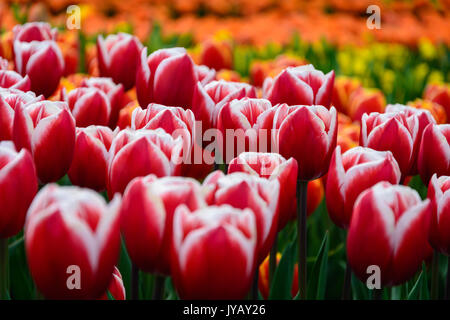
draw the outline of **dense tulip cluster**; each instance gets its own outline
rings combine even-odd
[[[139,37],[124,33],[101,36],[84,48],[88,74],[74,74],[79,61],[68,38],[60,36],[49,24],[34,22],[14,27],[10,39],[11,55],[0,59],[0,256],[12,252],[8,238],[23,236],[28,267],[38,292],[51,299],[136,299],[139,295],[139,274],[152,273],[155,300],[163,297],[166,277],[171,277],[170,289],[183,299],[231,299],[258,298],[258,287],[263,297],[308,297],[316,285],[307,271],[312,253],[310,242],[324,241],[314,262],[313,275],[322,272],[316,295],[324,298],[328,257],[340,254],[341,245],[329,253],[329,239],[340,238],[326,216],[326,210],[333,223],[346,231],[347,278],[343,289],[351,283],[351,271],[362,281],[368,280],[368,267],[377,266],[381,271],[381,287],[400,285],[410,280],[435,251],[450,256],[450,156],[449,93],[447,85],[428,85],[423,99],[405,105],[385,103],[392,98],[378,90],[364,87],[361,81],[320,71],[300,58],[280,56],[272,61],[254,61],[249,69],[252,84],[242,81],[244,76],[230,69],[235,62],[233,42],[226,40],[207,41],[195,51],[179,47],[159,49],[143,45]],[[0,298],[10,297],[5,278],[5,255],[0,257]],[[422,200],[417,192],[406,184],[413,175],[411,186],[424,183],[416,188],[424,198],[428,184],[428,199]],[[7,47],[0,36],[0,54]],[[125,289],[127,281],[131,281],[131,296]],[[325,221],[326,228],[317,227],[318,221]],[[283,286],[273,281],[289,279]]]

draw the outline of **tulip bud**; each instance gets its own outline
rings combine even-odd
[[[114,267],[113,277],[112,278],[107,290],[108,292],[104,294],[101,300],[108,300],[108,293],[109,293],[114,300],[126,300],[126,293],[125,288],[123,282],[122,276],[120,272],[117,267]]]
[[[22,25],[17,25],[13,28],[14,40],[15,41],[28,42],[37,41],[56,40],[57,36],[57,32],[58,32],[56,28],[51,28],[50,24],[43,22],[30,22]]]
[[[23,76],[28,75],[31,82],[31,90],[38,94],[42,94],[46,97],[50,97],[54,93],[58,86],[64,70],[64,60],[61,51],[55,42],[51,40],[44,41],[37,41],[27,42],[15,41],[14,44],[15,62],[16,70]]]
[[[125,90],[129,90],[135,85],[136,73],[139,63],[139,56],[143,46],[136,37],[125,33],[120,33],[116,35],[108,35],[105,40],[101,35],[97,38],[97,53],[99,70],[102,77],[111,77],[115,83],[120,83],[124,86]]]
[[[368,89],[361,87],[354,91],[349,98],[349,104],[348,108],[347,113],[351,118],[354,121],[360,122],[363,114],[366,113],[376,112],[383,113],[385,109],[386,103],[385,97],[381,91],[377,89]]]
[[[405,112],[401,112],[382,113],[371,113],[370,115],[364,114],[361,120],[361,124],[360,145],[380,151],[390,151],[398,163],[402,174],[402,180],[408,175],[416,159],[414,159],[416,142],[418,138],[419,120],[417,116],[408,116]]]
[[[108,125],[111,111],[110,101],[105,93],[99,89],[93,87],[87,88],[80,87],[71,91],[66,95],[65,99],[75,119],[77,127],[86,127],[90,125]]]
[[[270,287],[269,278],[269,256],[267,256],[263,263],[259,266],[259,270],[258,287],[261,294],[266,301],[269,297],[269,291]],[[293,274],[291,290],[291,296],[294,297],[298,294],[298,264],[295,264]],[[276,264],[278,265],[280,260],[282,256],[279,252],[276,255]]]
[[[88,128],[76,128],[76,136],[74,154],[70,169],[68,173],[69,178],[73,185],[90,188],[100,192],[105,189],[107,184],[108,170],[108,153],[114,134],[108,127],[96,126],[89,126]]]
[[[14,117],[15,110],[18,104],[25,104],[34,102],[42,100],[44,98],[42,96],[36,97],[34,93],[30,91],[26,93],[16,89],[0,89],[0,141],[5,140],[12,140],[13,121]]]
[[[224,176],[213,172],[204,180],[204,185],[207,190],[206,199],[211,202],[209,204],[219,205],[228,204],[236,208],[241,209],[250,208],[254,212],[257,229],[258,248],[257,253],[257,261],[258,265],[264,260],[273,244],[278,226],[278,221],[279,211],[278,209],[280,184],[278,179],[273,180],[269,180],[241,172],[237,172]]]
[[[119,132],[111,144],[110,152],[108,186],[108,194],[111,198],[116,192],[122,193],[128,184],[133,178],[153,174],[159,177],[175,175],[179,175],[181,169],[183,150],[183,141],[182,137],[174,138],[161,129],[153,130],[147,130],[143,129],[134,131],[126,129]]]
[[[176,209],[173,225],[173,239],[172,272],[174,284],[179,294],[182,299],[243,299],[248,292],[254,275],[257,233],[255,219],[250,209],[240,210],[227,205],[204,208],[192,212],[183,205]]]
[[[109,125],[111,129],[115,129],[118,119],[120,111],[123,107],[127,104],[123,85],[121,84],[116,85],[110,78],[103,78],[99,77],[97,78],[93,77],[85,80],[84,79],[81,85],[83,87],[91,87],[99,89],[105,93],[108,97],[111,109],[109,120]]]
[[[200,184],[194,179],[178,177],[166,177],[158,179],[153,175],[136,178],[129,184],[124,194],[121,211],[121,226],[128,253],[133,261],[140,269],[146,272],[158,272],[170,276],[170,252],[172,245],[173,216],[176,209],[179,205],[184,204],[191,210],[196,210],[205,206]]]
[[[280,154],[287,158],[292,157],[297,160],[299,171],[298,179],[305,181],[313,180],[318,178],[325,174],[328,169],[332,153],[336,145],[337,131],[337,113],[333,106],[329,111],[323,106],[291,106],[283,105],[278,107],[273,122],[273,134],[274,142],[277,146]]]
[[[398,164],[390,151],[376,151],[370,148],[356,147],[349,150],[341,155],[341,149],[338,145],[333,154],[328,173],[326,187],[326,200],[328,211],[330,217],[336,225],[342,228],[348,228],[351,220],[352,211],[357,197],[365,190],[381,181],[387,181],[393,184],[398,184],[400,180],[401,174]]]
[[[14,144],[10,141],[2,141],[0,144],[0,204],[2,211],[0,218],[0,239],[10,237],[18,233],[23,227],[27,210],[37,191],[38,187],[34,163],[30,154],[27,150],[23,149],[19,152],[16,151]]]
[[[205,65],[218,71],[222,69],[232,69],[233,59],[233,54],[231,44],[227,41],[221,41],[213,40],[204,42],[201,46],[200,59],[200,64]]]
[[[428,190],[428,197],[431,201],[432,207],[430,218],[430,223],[429,240],[434,249],[446,255],[450,255],[450,240],[449,233],[450,221],[449,219],[450,215],[449,198],[450,176],[440,176],[439,179],[435,173],[431,178]]]
[[[28,263],[31,274],[39,290],[46,298],[55,299],[95,299],[101,297],[106,291],[110,283],[119,252],[120,244],[120,232],[118,211],[120,200],[116,197],[108,206],[101,196],[92,191],[75,187],[61,187],[51,184],[41,189],[28,210],[25,231],[25,245]]]
[[[241,172],[271,180],[278,180],[280,187],[280,199],[278,205],[279,216],[278,219],[278,231],[283,229],[284,227],[291,218],[296,216],[296,207],[297,201],[296,197],[297,181],[297,173],[298,167],[297,162],[293,157],[288,160],[276,153],[266,153],[244,152],[230,162],[228,168],[228,173]]]
[[[285,69],[273,79],[269,77],[265,79],[263,87],[263,97],[268,99],[272,104],[285,103],[289,105],[322,105],[329,109],[331,103],[334,81],[334,70],[324,75],[322,71],[315,69],[313,65],[305,65],[297,67],[289,67]]]
[[[4,88],[17,89],[26,92],[30,90],[31,84],[29,77],[26,74],[24,78],[18,73],[12,70],[8,70],[8,62],[6,59],[0,58],[0,88]]]
[[[219,149],[224,160],[228,163],[235,157],[241,153],[246,151],[257,152],[269,152],[272,150],[271,141],[271,128],[273,124],[273,117],[276,110],[267,99],[257,99],[243,98],[240,100],[233,100],[224,104],[219,113],[217,119],[217,128],[222,134],[223,143],[219,143]]]
[[[430,180],[432,175],[435,173],[439,176],[450,174],[450,125],[448,124],[439,125],[433,124],[429,124],[425,129],[423,133],[418,155],[418,170],[422,180],[426,185]]]
[[[141,50],[140,62],[137,68],[136,81],[136,89],[138,100],[141,106],[146,106],[151,102],[153,102],[169,106],[176,106],[186,108],[191,108],[193,92],[198,80],[197,71],[193,62],[186,52],[184,48],[161,49],[154,52],[147,58],[147,48]]]
[[[332,105],[336,108],[338,112],[343,113],[349,116],[350,102],[350,98],[353,92],[357,91],[358,89],[362,87],[361,83],[358,79],[340,76],[335,79],[333,90],[332,101]]]
[[[195,68],[197,72],[198,81],[200,82],[202,86],[204,86],[209,83],[215,80],[216,80],[216,71],[213,69],[211,69],[204,65],[198,65],[200,66],[195,66]]]
[[[430,84],[425,88],[424,95],[424,99],[440,104],[445,110],[446,112],[447,119],[450,119],[450,85],[448,84]]]
[[[432,116],[435,120],[437,124],[444,124],[447,122],[447,118],[445,110],[443,106],[435,102],[430,101],[428,100],[416,99],[416,100],[409,102],[408,101],[408,106],[419,109],[428,110],[431,114]]]
[[[62,102],[41,101],[25,105],[20,104],[16,107],[13,125],[13,139],[17,149],[24,148],[28,149],[32,154],[36,167],[39,180],[43,183],[56,181],[65,175],[69,169],[72,161],[75,142],[75,122],[68,108],[67,104]]]
[[[410,279],[421,266],[423,261],[431,257],[432,250],[428,242],[428,218],[430,207],[430,200],[422,201],[416,191],[406,186],[394,185],[384,181],[379,183],[363,192],[357,199],[354,207],[347,239],[347,251],[348,261],[355,274],[361,281],[365,281],[371,275],[369,266],[379,267],[382,286],[393,286],[401,284]]]

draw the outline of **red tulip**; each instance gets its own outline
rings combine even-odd
[[[188,208],[182,205],[175,212],[173,227],[173,238],[172,271],[174,284],[179,294],[182,299],[243,299],[248,292],[254,275],[257,233],[255,219],[250,209],[240,210],[227,205],[219,206],[213,206],[191,212]]]
[[[18,104],[25,104],[34,102],[42,100],[44,98],[41,96],[36,98],[35,94],[31,91],[26,93],[19,90],[13,89],[0,89],[0,141],[5,140],[12,140],[13,122],[15,110]]]
[[[267,98],[272,104],[285,103],[289,105],[322,105],[329,109],[331,102],[335,75],[333,70],[325,75],[321,71],[315,69],[312,64],[296,67],[289,67],[285,69],[277,76],[273,79],[269,77],[265,79],[263,87],[263,97]]]
[[[109,120],[109,126],[113,129],[115,129],[119,116],[120,111],[127,103],[123,85],[121,84],[116,84],[109,78],[105,78],[97,77],[99,78],[92,77],[94,78],[84,79],[81,85],[83,87],[91,87],[99,89],[105,93],[108,97],[111,109]]]
[[[17,89],[26,92],[30,90],[31,84],[29,77],[26,74],[25,77],[14,71],[8,69],[8,60],[0,58],[0,88],[4,88]]]
[[[218,71],[222,69],[232,69],[233,59],[233,52],[232,47],[229,41],[212,40],[208,40],[201,44],[201,50],[199,59],[201,64],[205,65]]]
[[[257,152],[269,152],[272,150],[271,141],[271,128],[273,124],[273,118],[277,108],[272,106],[268,100],[262,99],[256,99],[244,98],[240,100],[233,100],[224,104],[219,113],[217,119],[217,129],[221,132],[223,141],[218,145],[222,156],[226,163],[229,163],[233,158],[246,151]]]
[[[3,140],[0,144],[0,206],[2,209],[0,216],[0,238],[8,238],[18,233],[23,227],[27,210],[37,191],[38,186],[34,163],[30,154],[27,150],[23,149],[19,152],[17,152],[12,142]]]
[[[298,163],[299,172],[298,179],[306,181],[314,180],[325,174],[328,169],[332,153],[336,146],[337,132],[337,113],[333,106],[329,111],[324,106],[293,106],[281,105],[277,109],[274,119],[273,132],[274,143],[278,146],[278,150],[280,154],[287,158],[293,157]]]
[[[439,176],[446,175],[450,175],[450,124],[437,125],[435,124],[431,124],[426,127],[423,133],[418,155],[418,170],[423,181],[426,185],[430,180],[432,175],[435,173]]]
[[[435,173],[431,178],[428,190],[428,198],[431,200],[432,206],[430,221],[429,240],[434,249],[446,255],[450,255],[450,203],[449,199],[450,189],[450,176],[440,176],[439,179]]]
[[[399,167],[391,152],[387,151],[384,152],[362,147],[355,147],[341,154],[341,148],[337,146],[332,158],[327,176],[326,191],[326,200],[329,216],[337,226],[347,229],[350,224],[353,207],[358,196],[365,190],[381,181],[387,181],[393,184],[398,184],[400,180],[401,174]]]
[[[409,175],[414,175],[418,174],[418,170],[417,166],[418,156],[419,149],[422,138],[423,132],[427,126],[431,123],[436,124],[435,120],[429,111],[424,109],[419,109],[412,107],[399,104],[392,105],[388,105],[385,112],[388,113],[394,112],[392,113],[404,112],[408,118],[413,117],[418,117],[418,124],[417,139],[415,140],[414,153],[413,157],[414,161],[413,165],[409,171]]]
[[[203,128],[206,130],[216,125],[218,114],[221,108],[227,103],[235,99],[241,99],[246,97],[251,98],[256,98],[256,91],[254,87],[245,83],[220,80],[218,81],[213,81],[209,83],[204,87],[199,84],[195,87],[192,104],[191,108],[195,115],[196,119],[202,121]]]
[[[114,300],[126,300],[126,293],[125,288],[123,282],[122,276],[120,272],[117,267],[114,267],[113,277],[112,278],[107,290],[108,292],[104,294],[101,300],[108,300],[108,293],[109,293]]]
[[[68,175],[72,184],[82,187],[87,187],[99,191],[105,190],[107,184],[108,170],[108,153],[114,134],[110,128],[101,126],[90,126],[86,128],[77,128],[75,144],[74,155]]]
[[[213,69],[211,69],[204,65],[198,65],[200,66],[195,66],[197,73],[198,80],[203,86],[215,80],[216,80],[216,71]]]
[[[176,106],[186,108],[190,108],[194,89],[198,81],[198,75],[194,64],[184,48],[161,49],[154,52],[147,58],[147,48],[141,50],[141,59],[137,69],[136,80],[136,88],[138,100],[141,106],[145,107],[151,102],[158,103],[169,106]]]
[[[108,193],[110,197],[117,192],[122,193],[128,184],[133,178],[150,174],[154,174],[159,177],[175,175],[179,175],[181,169],[183,148],[183,142],[180,136],[175,139],[161,129],[153,130],[147,130],[143,129],[134,131],[126,129],[120,132],[113,140],[110,150]]]
[[[64,92],[65,99],[75,119],[77,127],[86,127],[90,125],[108,125],[111,109],[110,101],[105,93],[99,89],[92,87],[85,88],[81,87],[71,91],[66,95]]]
[[[172,244],[173,217],[175,210],[180,204],[184,204],[191,210],[195,210],[205,206],[200,184],[194,179],[178,177],[166,177],[158,179],[153,175],[135,178],[128,186],[124,194],[121,212],[121,226],[128,253],[133,261],[141,270],[148,272],[158,272],[170,276],[170,252]]]
[[[347,239],[347,253],[349,264],[358,278],[364,281],[372,274],[367,271],[369,266],[374,265],[380,267],[381,285],[386,286],[393,286],[401,284],[411,278],[421,266],[423,261],[431,257],[432,250],[428,242],[428,215],[431,207],[429,200],[421,201],[420,197],[416,191],[406,186],[394,185],[384,181],[379,183],[363,192],[357,199],[354,207]]]
[[[210,174],[204,181],[204,185],[207,190],[207,194],[206,198],[209,204],[219,205],[228,204],[236,208],[241,209],[250,208],[254,213],[256,221],[258,245],[257,260],[258,265],[263,261],[269,252],[275,238],[278,226],[278,220],[279,212],[278,207],[280,192],[280,184],[277,179],[273,180],[269,180],[241,172],[224,175],[219,170]]]
[[[91,190],[74,187],[61,187],[51,184],[41,189],[28,210],[25,231],[25,245],[28,263],[31,274],[40,292],[46,297],[52,299],[95,299],[102,296],[110,283],[119,252],[120,244],[119,207],[120,200],[116,197],[108,206],[101,196]]]
[[[61,51],[55,42],[51,40],[47,40],[45,41],[36,41],[28,42],[14,41],[15,65],[18,72],[23,76],[28,75],[31,82],[31,90],[38,94],[42,94],[46,97],[50,97],[54,93],[58,86],[64,70],[64,60]]]
[[[424,98],[433,102],[440,104],[445,109],[447,117],[447,119],[450,119],[450,85],[448,84],[428,84],[424,91]]]
[[[22,25],[16,25],[13,29],[14,41],[18,41],[27,42],[37,41],[56,40],[57,36],[57,28],[51,28],[50,24],[43,22],[29,22]]]
[[[361,121],[360,145],[381,151],[391,151],[398,163],[402,174],[402,179],[408,175],[416,159],[414,159],[416,142],[418,138],[419,122],[418,117],[414,116],[409,116],[404,112],[393,112],[389,113],[371,113],[370,115],[364,114]]]
[[[287,223],[291,218],[296,216],[296,204],[297,174],[298,168],[297,161],[293,158],[287,160],[282,156],[276,153],[266,153],[244,152],[230,162],[228,168],[228,173],[239,172],[244,172],[248,174],[261,177],[270,180],[278,180],[280,187],[280,197],[278,205],[279,214],[278,221],[278,230],[282,230]]]
[[[72,161],[75,142],[75,122],[68,108],[67,104],[62,102],[41,101],[25,105],[20,104],[16,106],[13,128],[13,139],[17,148],[26,148],[31,152],[35,163],[39,180],[44,183],[58,180],[66,174],[70,167]]]
[[[143,46],[136,37],[125,33],[120,33],[116,35],[114,34],[108,35],[105,40],[101,35],[97,38],[97,53],[99,70],[102,77],[111,77],[115,83],[120,83],[124,86],[125,90],[129,90],[135,85],[136,73],[139,63],[139,57]]]
[[[385,110],[386,104],[386,100],[384,95],[382,91],[378,89],[369,89],[362,87],[360,87],[353,92],[350,96],[349,99],[347,111],[347,115],[351,117],[352,120],[356,122],[360,122],[363,114],[366,113],[378,112],[383,113]]]

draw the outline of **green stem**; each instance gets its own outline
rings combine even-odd
[[[8,239],[6,238],[4,239],[0,239],[0,300],[7,300],[9,295],[8,296],[9,286],[9,258]]]
[[[278,236],[278,232],[275,237],[273,245],[270,252],[269,261],[269,288],[271,287],[273,283],[273,279],[277,265],[277,250]]]
[[[347,260],[345,273],[344,282],[342,293],[342,300],[350,300],[351,298],[351,283],[352,271],[350,266],[348,260]]]
[[[139,269],[136,264],[132,262],[131,281],[131,299],[134,300],[138,300],[139,298]]]
[[[155,276],[154,290],[153,293],[153,300],[159,300],[163,299],[164,290],[165,280],[165,276],[157,274]]]
[[[447,258],[448,262],[447,267],[446,284],[445,298],[446,300],[450,300],[450,256]]]
[[[297,219],[298,237],[298,241],[299,249],[298,247],[299,261],[298,267],[299,291],[299,298],[303,300],[306,299],[307,272],[307,265],[306,261],[307,253],[307,230],[306,226],[307,210],[307,181],[298,180],[297,185],[297,197],[298,201],[297,206]]]
[[[431,268],[431,299],[433,300],[437,300],[438,298],[439,274],[439,253],[436,251],[434,251],[433,256]]]
[[[252,285],[250,297],[251,300],[258,300],[259,296],[258,295],[259,289],[258,289],[259,271],[259,266],[257,266],[256,269]]]

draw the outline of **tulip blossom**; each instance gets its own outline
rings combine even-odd
[[[269,256],[264,261],[259,267],[258,287],[261,294],[263,298],[267,300],[269,297],[270,284],[269,281]],[[295,264],[293,272],[292,284],[291,289],[291,296],[294,297],[298,294],[298,264]],[[282,256],[279,252],[276,255],[276,264],[278,265],[280,260]]]
[[[105,40],[100,34],[97,40],[97,53],[99,70],[102,77],[111,77],[115,83],[120,83],[124,86],[125,90],[129,90],[135,85],[136,73],[139,63],[139,58],[142,47],[143,47],[139,40],[134,36],[124,33],[120,33],[116,35],[108,35]]]
[[[355,91],[362,87],[361,82],[355,78],[351,78],[343,76],[340,76],[335,79],[333,90],[332,101],[332,105],[336,108],[338,112],[343,113],[349,116],[350,98]]]
[[[272,104],[285,103],[289,105],[322,105],[329,109],[331,103],[334,81],[334,70],[325,75],[322,71],[315,69],[312,64],[296,67],[289,67],[285,69],[273,79],[269,77],[264,81],[263,90],[263,97],[267,98]]]
[[[22,25],[17,25],[13,28],[14,40],[15,41],[28,42],[37,41],[56,40],[57,36],[57,32],[58,32],[56,28],[51,28],[50,24],[43,22],[30,22]]]
[[[31,91],[27,92],[26,93],[16,89],[0,89],[0,141],[5,140],[12,140],[13,121],[16,108],[18,104],[25,104],[34,102],[42,100],[44,98],[42,96],[38,97]]]
[[[363,114],[366,113],[376,112],[383,113],[385,109],[386,104],[386,100],[383,94],[380,90],[376,89],[368,89],[361,87],[356,90],[350,95],[348,105],[347,113],[351,118],[354,121],[360,122]]]
[[[236,208],[241,209],[250,208],[254,212],[257,228],[257,237],[258,241],[257,260],[258,265],[263,261],[269,252],[274,241],[278,226],[278,220],[279,212],[278,207],[280,192],[280,184],[278,179],[270,180],[240,172],[224,175],[219,170],[210,174],[203,183],[207,191],[206,199],[210,204],[219,205],[228,204]]]
[[[240,100],[233,100],[225,104],[221,109],[217,118],[217,129],[221,132],[223,141],[219,145],[220,152],[224,160],[228,163],[235,157],[241,153],[247,151],[258,152],[269,152],[272,150],[271,141],[271,128],[273,124],[273,118],[277,108],[272,106],[268,100],[262,99],[256,99],[244,98]]]
[[[376,151],[370,148],[358,147],[352,148],[341,155],[341,149],[338,145],[333,155],[327,177],[326,190],[326,199],[328,211],[330,217],[336,225],[342,228],[348,228],[351,220],[352,211],[357,197],[365,190],[381,181],[387,181],[393,184],[398,184],[400,180],[401,174],[398,164],[390,151]]]
[[[278,230],[282,230],[289,220],[296,215],[296,204],[297,174],[298,168],[297,161],[293,158],[287,160],[282,156],[276,153],[266,153],[244,152],[230,162],[228,168],[228,173],[241,172],[271,180],[278,180],[280,187],[280,197],[278,205],[279,214],[278,221]]]
[[[162,129],[152,130],[143,129],[134,131],[129,129],[126,129],[119,132],[112,142],[110,150],[108,175],[108,193],[111,198],[116,192],[122,193],[128,184],[133,178],[153,174],[159,177],[175,175],[179,175],[181,168],[183,152],[183,141],[182,137],[174,138]]]
[[[245,83],[227,81],[223,80],[213,81],[203,87],[199,83],[195,88],[193,96],[192,106],[191,108],[195,115],[196,119],[202,121],[203,128],[205,130],[216,126],[218,114],[222,107],[229,102],[235,99],[241,99],[246,97],[251,98],[256,98],[256,91],[254,87]]]
[[[175,287],[181,299],[243,299],[248,292],[254,275],[257,239],[257,229],[254,215],[250,209],[239,210],[228,205],[212,206],[194,211],[190,211],[186,206],[182,205],[176,209],[173,225],[173,237],[172,274]]]
[[[205,65],[218,71],[222,69],[232,69],[233,59],[233,53],[232,48],[229,41],[223,41],[213,40],[202,43],[201,48],[200,56],[199,58],[200,64]]]
[[[147,57],[147,48],[141,50],[140,62],[137,68],[136,81],[136,89],[138,100],[141,106],[145,107],[151,102],[172,106],[187,108],[191,107],[193,93],[198,81],[198,73],[192,60],[189,56],[184,48],[174,48],[157,50]]]
[[[77,127],[86,127],[90,125],[108,125],[111,111],[111,107],[110,102],[106,94],[102,91],[94,87],[80,87],[71,91],[67,94],[63,93],[70,109],[75,119]]]
[[[115,129],[119,116],[120,111],[127,103],[123,85],[121,84],[115,84],[110,78],[94,77],[93,78],[85,79],[81,84],[82,87],[91,87],[99,89],[105,93],[108,97],[111,109],[109,120],[109,126],[113,129]]]
[[[405,112],[378,113],[371,113],[370,115],[364,114],[361,121],[360,145],[381,151],[391,151],[399,166],[402,173],[402,180],[408,175],[413,167],[415,161],[414,157],[416,144],[418,138],[419,124],[419,120],[417,116],[410,116]]]
[[[4,88],[17,89],[26,92],[30,90],[31,84],[29,77],[27,75],[23,76],[16,72],[8,69],[8,62],[6,59],[0,58],[0,88]]]
[[[126,300],[126,291],[123,282],[122,276],[120,272],[117,267],[114,267],[113,277],[112,278],[107,290],[107,294],[106,292],[101,299],[102,300],[108,300],[108,293],[115,300]]]
[[[323,106],[318,105],[312,106],[292,106],[282,105],[278,107],[273,120],[273,134],[274,142],[278,147],[278,152],[286,158],[292,157],[298,161],[298,179],[304,181],[309,181],[320,177],[327,172],[332,153],[336,145],[337,131],[337,113],[333,106],[329,111]]]
[[[25,148],[17,152],[14,145],[11,141],[2,141],[0,144],[0,205],[2,209],[0,216],[0,239],[11,237],[19,232],[23,227],[27,210],[37,191],[38,186],[34,163],[30,154]]]
[[[108,206],[100,195],[92,191],[75,187],[61,187],[51,184],[41,189],[28,210],[25,228],[25,247],[29,269],[38,289],[46,298],[55,299],[95,299],[101,297],[106,291],[110,283],[119,252],[120,242],[119,208],[120,200],[115,197]]]
[[[86,128],[77,128],[73,159],[68,174],[69,178],[72,184],[82,187],[87,187],[99,191],[105,190],[107,184],[108,170],[108,165],[109,149],[111,145],[114,133],[110,128],[101,126],[90,126]]]
[[[166,275],[170,275],[170,252],[172,244],[173,216],[177,207],[182,204],[186,205],[189,210],[196,210],[205,206],[205,201],[203,197],[200,184],[193,179],[180,177],[165,177],[158,179],[153,174],[145,177],[139,177],[131,181],[124,194],[121,211],[121,227],[128,253],[133,262],[142,270],[146,272],[156,272]]]
[[[424,110],[428,110],[431,114],[432,116],[435,120],[437,124],[443,124],[447,123],[447,117],[446,112],[443,106],[435,102],[427,100],[417,99],[415,100],[410,102],[409,101],[407,105],[411,107]]]
[[[450,221],[450,203],[449,199],[450,189],[450,176],[440,176],[439,179],[435,173],[431,178],[428,190],[428,197],[431,201],[432,205],[432,209],[430,221],[430,225],[429,240],[434,249],[446,255],[450,255],[450,239],[449,235]]]
[[[211,69],[204,65],[197,65],[195,67],[197,74],[198,80],[203,86],[215,80],[216,80],[216,71],[213,69]]]
[[[393,286],[401,284],[410,279],[421,267],[423,261],[431,257],[432,250],[428,242],[428,216],[431,208],[429,200],[422,201],[417,191],[405,186],[393,185],[385,181],[379,183],[363,192],[357,199],[354,207],[347,239],[347,255],[350,266],[358,278],[365,282],[371,274],[367,272],[369,266],[375,265],[380,268],[381,286]]]
[[[445,110],[446,111],[447,119],[450,119],[450,85],[448,84],[428,84],[424,91],[424,99],[440,104]]]
[[[450,124],[445,124],[439,125],[431,124],[426,127],[423,133],[418,154],[418,170],[422,180],[426,185],[430,180],[434,172],[439,176],[446,175],[450,175]]]
[[[28,149],[32,154],[39,179],[42,183],[56,181],[65,175],[69,169],[72,161],[75,142],[75,121],[70,112],[66,103],[60,102],[40,101],[25,105],[19,104],[16,107],[13,125],[13,139],[17,149],[24,148]]]
[[[50,97],[54,93],[58,86],[64,70],[64,60],[61,51],[55,42],[51,40],[44,41],[38,41],[26,42],[14,41],[15,65],[17,72],[23,76],[28,75],[31,82],[31,90],[38,94],[42,94],[46,97]]]

